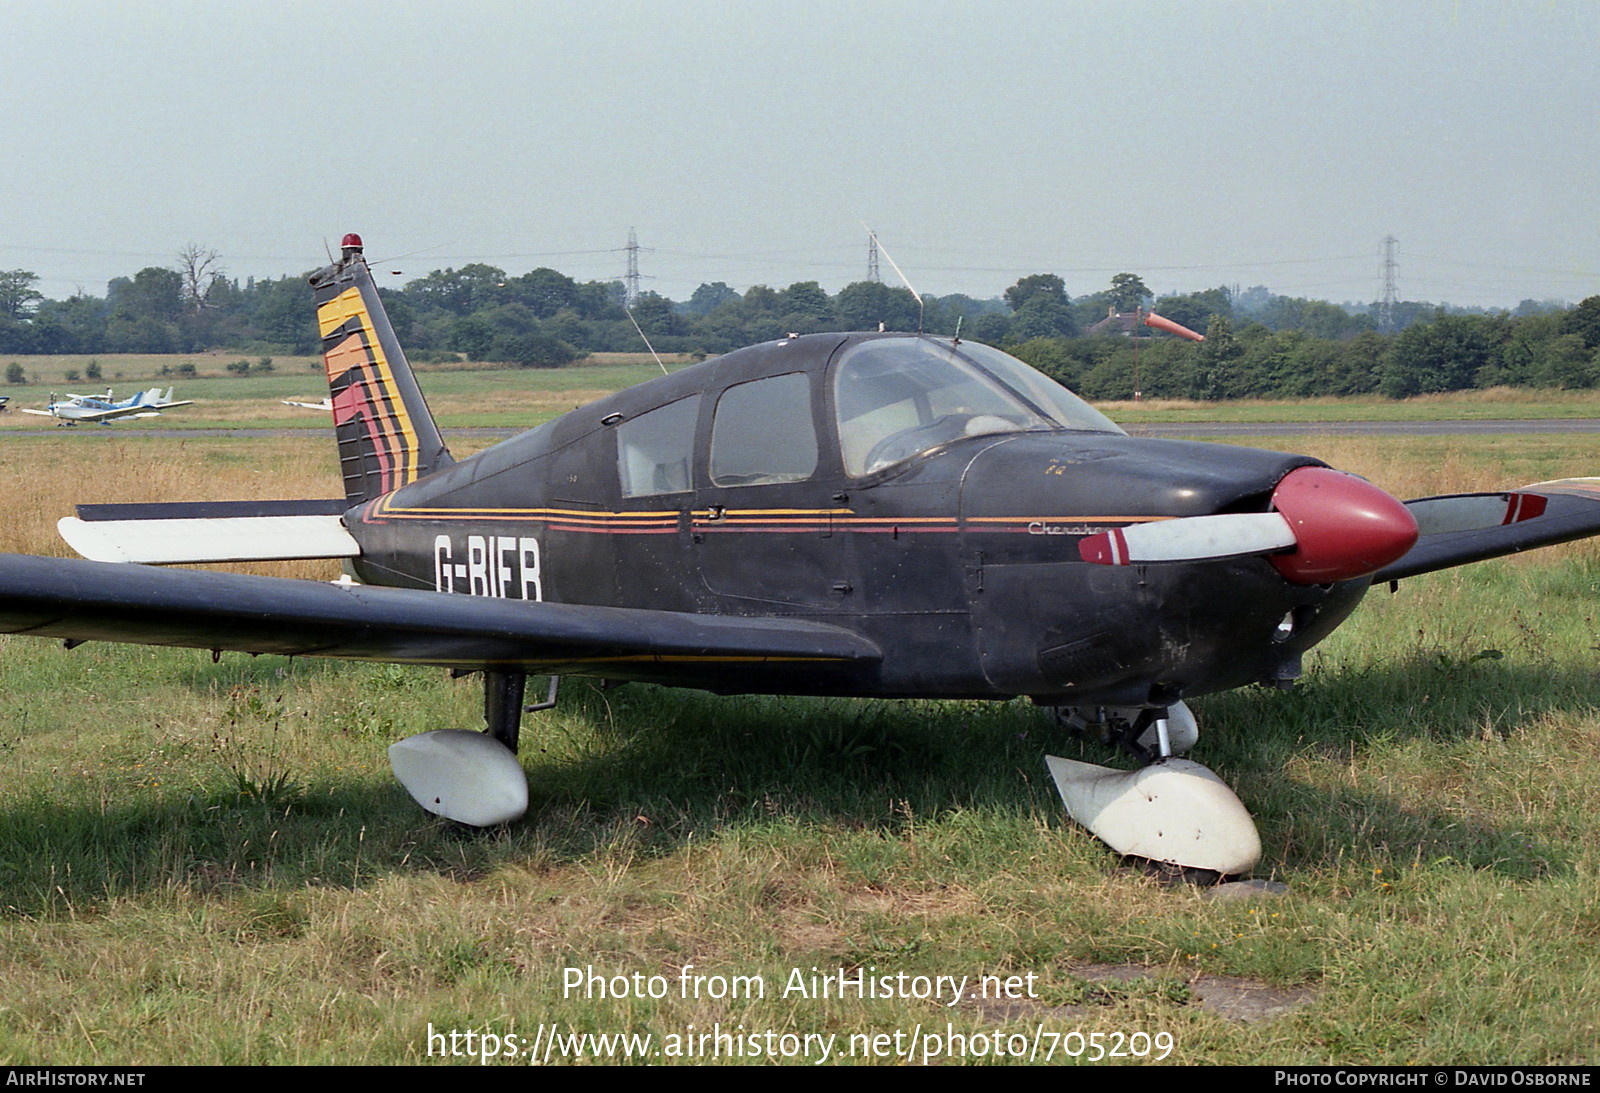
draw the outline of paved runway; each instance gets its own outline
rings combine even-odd
[[[1495,419],[1438,421],[1262,422],[1243,423],[1219,422],[1136,424],[1124,426],[1131,435],[1170,437],[1213,437],[1341,434],[1391,436],[1593,433],[1600,432],[1600,419]]]

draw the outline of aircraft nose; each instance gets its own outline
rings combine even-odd
[[[1329,583],[1371,574],[1403,556],[1418,539],[1418,524],[1408,509],[1396,498],[1361,478],[1324,467],[1300,467],[1282,478],[1272,496],[1273,508],[1287,520],[1295,538],[1293,553],[1271,555],[1268,560],[1286,580],[1299,584]]]

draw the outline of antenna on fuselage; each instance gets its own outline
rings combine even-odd
[[[919,304],[919,317],[917,329],[918,335],[923,332],[925,312],[925,303],[923,299],[870,227],[863,223],[863,225],[876,248],[889,263],[897,275]]]
[[[667,369],[648,338],[645,334],[633,315],[631,309],[625,309],[626,314],[651,353],[664,375],[669,374]]]

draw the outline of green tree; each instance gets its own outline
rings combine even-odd
[[[1003,298],[1013,312],[1019,311],[1030,302],[1041,298],[1047,301],[1065,306],[1070,304],[1063,279],[1055,274],[1046,273],[1024,276],[1004,291]]]
[[[163,323],[174,323],[183,311],[182,279],[178,271],[157,267],[147,267],[138,271],[132,278],[117,278],[108,285],[108,300],[114,313],[122,313],[136,319],[149,319]]]
[[[1597,379],[1595,351],[1587,347],[1580,336],[1575,334],[1564,334],[1543,344],[1535,361],[1531,377],[1535,386],[1568,389],[1584,389],[1594,387]]]
[[[792,284],[781,293],[781,309],[789,313],[796,313],[808,316],[819,322],[826,323],[833,319],[833,306],[827,294],[815,280]]]
[[[26,376],[23,366],[18,362],[13,361],[8,364],[5,372],[6,382],[9,384],[22,384],[26,382]]]
[[[1198,358],[1192,374],[1191,387],[1192,397],[1205,400],[1216,400],[1235,397],[1239,385],[1238,364],[1244,353],[1244,348],[1234,334],[1230,320],[1220,315],[1213,315],[1207,326],[1206,341],[1197,346]]]
[[[453,351],[465,353],[469,360],[484,361],[489,359],[495,339],[495,328],[486,319],[478,315],[469,315],[455,320],[450,324],[447,337],[447,347]]]
[[[1156,301],[1152,310],[1194,331],[1203,331],[1213,315],[1229,317],[1231,313],[1225,288],[1198,293],[1168,296]]]
[[[1065,299],[1041,293],[1032,296],[1011,316],[1009,334],[1010,339],[1025,341],[1040,338],[1075,338],[1079,332],[1072,309]]]
[[[578,359],[582,356],[573,346],[562,340],[540,332],[511,336],[496,343],[496,355],[523,368],[557,368]]]
[[[563,309],[577,307],[579,300],[579,287],[573,279],[552,269],[542,267],[506,281],[500,296],[508,303],[520,304],[526,307],[539,319],[549,319]]]
[[[845,329],[863,331],[877,330],[881,324],[885,330],[916,331],[921,309],[910,291],[904,288],[893,288],[878,282],[863,281],[849,284],[835,296],[834,305],[839,318]]]
[[[703,317],[722,305],[739,300],[739,294],[722,281],[710,283],[701,283],[691,296],[685,308],[690,316]]]
[[[34,287],[39,279],[37,275],[28,270],[16,269],[7,271],[0,271],[0,317],[15,320],[27,319],[46,298]]]
[[[471,263],[458,270],[448,268],[442,271],[435,270],[407,285],[404,292],[421,309],[438,309],[462,318],[499,302],[507,279],[504,270],[482,263]]]
[[[634,320],[647,335],[672,335],[684,333],[686,327],[681,318],[676,312],[671,301],[654,292],[643,292],[637,297],[631,310]]]
[[[1108,295],[1110,304],[1119,312],[1129,312],[1142,305],[1152,294],[1139,276],[1131,273],[1120,273],[1112,277]]]
[[[62,301],[46,300],[40,306],[33,319],[35,323],[48,321],[57,324],[68,347],[67,352],[94,353],[103,351],[106,322],[109,314],[104,300],[79,293]]]
[[[1450,315],[1440,313],[1432,322],[1414,324],[1395,336],[1391,344],[1380,388],[1386,397],[1401,398],[1421,394],[1468,389],[1481,369],[1497,367],[1500,357],[1495,339],[1496,321],[1484,316]]]
[[[1600,295],[1586,298],[1564,315],[1563,322],[1564,333],[1579,335],[1584,346],[1590,349],[1600,348]]]
[[[624,286],[618,281],[591,281],[579,284],[576,308],[581,318],[588,320],[626,320]]]
[[[287,278],[255,282],[247,296],[251,317],[259,338],[275,344],[288,346],[301,353],[311,352],[320,342],[311,293],[307,291],[304,278]]]

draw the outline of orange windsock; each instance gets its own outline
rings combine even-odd
[[[1153,312],[1145,313],[1144,324],[1150,327],[1168,332],[1193,341],[1200,342],[1205,340],[1204,336],[1176,322]]]

